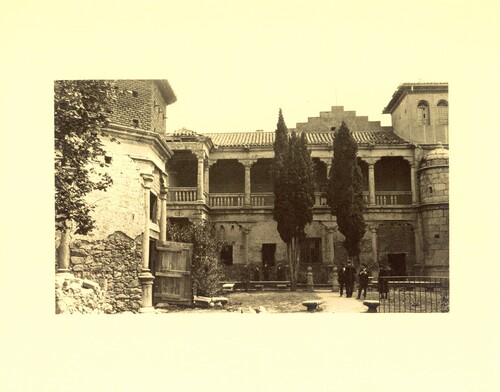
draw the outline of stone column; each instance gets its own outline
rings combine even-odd
[[[149,269],[149,242],[150,220],[149,212],[150,206],[150,191],[153,180],[153,175],[149,174],[141,174],[143,181],[143,186],[145,190],[144,195],[144,209],[145,213],[144,230],[142,241],[142,266],[139,278],[143,293],[142,297],[141,306],[139,312],[143,313],[154,312],[154,308],[152,304],[152,288],[154,277]]]
[[[250,206],[251,204],[251,168],[252,164],[256,162],[256,160],[245,159],[243,160],[237,160],[244,165],[245,171],[245,182],[244,180],[245,187],[244,202],[244,206]]]
[[[165,242],[167,237],[167,198],[168,190],[166,186],[162,185],[160,192],[160,206],[161,210],[160,221],[160,240],[161,242]],[[166,184],[166,181],[164,181],[164,184]]]
[[[377,240],[377,228],[376,226],[372,226],[371,228],[370,226],[371,236],[372,250],[372,254],[373,262],[377,264],[378,264],[378,259]]]
[[[246,265],[249,261],[249,236],[251,229],[246,227],[243,227],[242,230],[243,234],[244,248],[244,261]]]
[[[200,151],[202,152],[194,152],[197,157],[198,166],[197,173],[197,201],[203,202],[205,201],[204,190],[204,152]]]
[[[65,225],[66,231],[61,231],[59,247],[57,249],[57,274],[71,274],[70,265],[70,250],[71,234],[72,226],[67,219],[63,224]]]
[[[410,163],[411,184],[412,198],[412,204],[415,205],[417,204],[417,195],[416,176],[415,163]]]
[[[250,162],[245,162],[244,166],[245,168],[245,186],[244,205],[246,206],[250,206],[251,204],[251,167],[252,163]]]
[[[208,195],[209,191],[209,176],[210,162],[208,161],[205,162],[204,171],[204,185],[205,191]]]
[[[332,227],[328,227],[327,229],[326,248],[326,254],[325,254],[327,263],[333,263],[334,261],[334,234],[336,229]]]
[[[375,183],[375,171],[374,167],[377,160],[371,159],[370,160],[366,160],[368,164],[368,169],[369,191],[369,203],[370,205],[374,205],[376,204]]]

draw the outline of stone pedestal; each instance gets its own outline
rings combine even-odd
[[[153,293],[153,285],[154,277],[149,270],[144,270],[139,274],[139,279],[143,293],[141,303],[141,307],[139,310],[140,313],[154,313],[155,311],[152,303]]]
[[[314,291],[313,275],[312,268],[310,265],[308,268],[307,266],[307,290],[310,292]]]

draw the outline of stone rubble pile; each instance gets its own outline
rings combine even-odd
[[[71,276],[70,274],[56,275],[55,286],[56,308],[56,314],[92,314],[113,313],[113,308],[109,303],[109,299],[105,291],[101,290],[100,286],[96,283],[92,281]]]

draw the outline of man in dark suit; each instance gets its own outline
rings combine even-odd
[[[369,277],[366,265],[364,263],[358,275],[358,292],[357,299],[360,299],[361,293],[363,290],[363,297],[366,298],[366,294],[368,285]]]
[[[342,298],[345,285],[345,274],[346,268],[345,263],[342,263],[342,264],[338,271],[338,279],[340,294],[340,298],[341,296]]]
[[[352,263],[353,262],[349,260],[347,264],[344,277],[345,281],[346,289],[346,297],[348,298],[352,297],[354,286],[356,270]]]

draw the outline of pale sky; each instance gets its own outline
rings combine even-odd
[[[73,3],[52,1],[18,1],[15,7],[6,7],[0,29],[4,37],[21,37],[5,43],[16,54],[13,59],[6,57],[4,61],[15,61],[14,70],[30,78],[33,67],[55,79],[94,78],[149,78],[168,79],[179,100],[168,108],[167,130],[171,131],[184,127],[198,132],[274,130],[280,106],[289,128],[337,105],[385,125],[390,125],[390,116],[380,114],[399,84],[405,82],[450,82],[450,111],[453,111],[453,82],[459,80],[463,72],[470,72],[471,59],[492,55],[491,38],[495,39],[497,7],[494,1],[478,1],[464,7],[461,1],[336,1],[332,0],[286,1],[158,1],[144,0],[139,3],[118,1]]]

